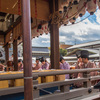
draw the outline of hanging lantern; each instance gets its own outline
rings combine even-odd
[[[63,11],[67,11],[67,7],[68,7],[70,2],[72,1],[70,0],[59,0],[59,12],[62,13]]]
[[[60,3],[58,3],[59,5],[59,13],[61,14],[63,11],[62,0],[57,1]]]
[[[78,12],[80,9],[79,16],[81,17],[85,14],[86,10],[86,6],[87,0],[81,0],[78,5]]]
[[[97,0],[97,4],[99,9],[100,9],[100,0]]]
[[[63,23],[64,25],[64,27],[65,25],[66,27],[69,22],[66,18]]]
[[[43,33],[43,31],[41,23],[38,27],[38,31],[40,34],[41,36]]]
[[[42,25],[42,30],[43,28],[44,33],[48,34],[49,32],[48,23],[46,23]]]
[[[92,1],[88,1],[86,7],[87,5],[87,11],[91,14],[89,15],[93,15],[96,10],[96,0],[90,0]]]
[[[71,0],[62,0],[62,7],[68,7],[69,5],[69,1]]]
[[[74,24],[75,20],[73,20],[73,16],[74,18],[72,8],[71,6],[68,12],[68,15],[66,16],[69,20],[70,23]]]
[[[69,19],[70,23],[74,24],[76,20],[70,19],[70,21]]]
[[[77,19],[79,15],[78,14],[78,5],[73,5],[72,8],[72,13],[73,17],[72,15],[73,20],[76,20]]]
[[[32,34],[32,38],[35,38],[36,36],[34,32],[34,29],[31,30]]]
[[[40,34],[36,26],[33,30],[33,33],[35,37],[38,37]]]
[[[68,18],[68,19],[72,17],[73,13],[72,12],[72,7],[70,7],[68,13],[66,17]]]

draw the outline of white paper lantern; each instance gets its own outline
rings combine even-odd
[[[35,38],[35,35],[32,28],[31,33],[32,36],[30,37]]]
[[[68,13],[66,17],[68,18],[68,19],[72,17],[73,13],[72,12],[72,7],[70,7],[68,11]]]
[[[37,30],[39,34],[40,32],[40,36],[41,35],[44,33],[42,27],[42,25],[40,25],[38,26],[38,30]]]
[[[42,30],[43,28],[44,33],[48,34],[49,32],[48,23],[46,23],[42,25]]]
[[[35,37],[41,36],[40,35],[40,34],[36,26],[33,30],[33,33]]]
[[[74,21],[73,19],[74,15],[72,14],[76,14],[75,13],[72,7],[71,7],[68,12],[67,18],[68,18],[70,23],[74,24],[74,23],[76,19]]]
[[[69,22],[70,21],[66,18],[64,18],[63,21],[64,26],[66,26]]]
[[[62,13],[63,11],[62,0],[57,1],[60,3],[58,3],[59,5],[59,12]]]
[[[76,20],[70,19],[70,21],[69,19],[70,23],[74,24]]]
[[[80,9],[79,16],[81,17],[85,14],[86,10],[86,6],[87,0],[81,0],[78,5],[78,12]]]
[[[87,5],[87,10],[92,16],[96,10],[96,0],[90,0],[92,1],[88,1],[86,7]]]
[[[78,5],[73,5],[72,8],[72,12],[73,18],[72,16],[73,20],[76,20],[78,17],[79,16],[78,11]]]
[[[62,7],[68,7],[69,5],[70,0],[62,0]]]

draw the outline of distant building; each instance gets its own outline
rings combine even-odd
[[[49,54],[50,52],[48,48],[49,47],[32,47],[32,57],[37,57],[35,58],[40,57],[49,58]]]
[[[49,51],[48,47],[32,47],[32,60],[33,58],[34,62],[37,57],[39,58],[40,57],[49,58],[50,51]],[[23,50],[22,45],[20,46],[18,46],[18,59],[23,59]],[[5,60],[5,53],[4,48],[0,47],[0,53],[1,51],[3,55],[4,56],[0,57],[1,60]],[[13,53],[13,48],[9,48],[9,58]]]
[[[95,49],[99,50],[100,48],[100,40],[96,40],[96,41],[89,42],[80,44],[74,45],[68,48],[66,48],[68,52],[72,52],[74,50],[78,48],[82,48],[91,49]]]
[[[76,62],[77,61],[76,54],[77,51],[85,50],[89,51],[89,57],[91,61],[96,61],[100,60],[100,40],[96,40],[98,41],[94,41],[80,44],[74,45],[68,48],[66,48],[67,50],[67,55],[68,56],[64,57],[66,61],[71,62]]]

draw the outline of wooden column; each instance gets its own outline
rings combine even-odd
[[[9,46],[8,42],[5,46],[5,57],[6,63],[9,59]]]
[[[31,13],[30,8],[30,0],[22,0],[22,19],[23,33],[23,53],[24,67],[24,100],[33,100],[33,88],[32,84],[33,86],[32,79],[32,52],[31,37],[31,21],[30,17],[31,19],[30,11]]]
[[[14,71],[18,71],[18,51],[17,44],[17,40],[14,40],[13,43],[13,57],[14,67]]]
[[[51,54],[50,59],[51,57],[51,68],[54,69],[52,68],[56,69],[59,69],[59,58],[60,58],[59,54],[60,56],[59,51],[59,29],[58,24],[51,24],[50,29],[50,34],[51,48]],[[51,13],[55,13],[53,12],[58,10],[58,0],[50,0],[50,9]],[[55,1],[55,2],[54,3],[54,1]]]

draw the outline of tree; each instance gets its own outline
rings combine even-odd
[[[67,54],[67,50],[65,49],[61,49],[60,47],[60,56],[66,56]]]

